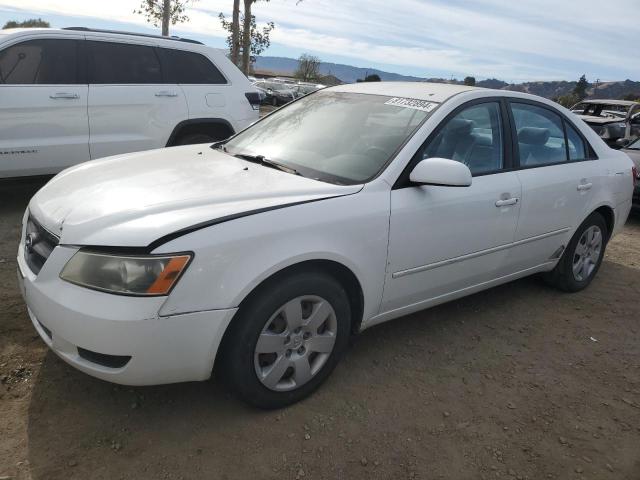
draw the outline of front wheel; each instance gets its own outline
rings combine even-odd
[[[608,238],[608,231],[606,223],[601,214],[594,212],[580,225],[568,245],[561,259],[554,269],[545,276],[545,280],[552,285],[567,292],[577,292],[587,287],[595,276],[602,262]]]
[[[280,408],[301,400],[312,393],[328,376],[336,365],[347,346],[350,330],[350,307],[346,292],[342,286],[330,276],[320,273],[299,273],[270,282],[261,288],[242,305],[224,341],[222,362],[220,366],[233,390],[245,401],[260,408]]]

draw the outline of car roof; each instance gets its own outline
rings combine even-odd
[[[443,102],[457,94],[473,90],[478,90],[481,88],[461,85],[423,82],[360,82],[353,84],[348,84],[331,87],[325,90],[349,93],[356,93],[411,98],[436,102]]]
[[[637,104],[639,102],[623,100],[603,99],[587,99],[589,100],[584,100],[578,103],[601,104],[608,105],[612,105],[629,106]]]
[[[67,27],[65,28],[20,28],[0,30],[0,34],[5,34],[46,33],[66,33],[71,34],[75,33],[100,34],[112,36],[120,36],[138,38],[145,38],[172,42],[170,41],[199,45],[204,45],[203,43],[195,40],[174,36],[167,37],[158,35],[134,32],[102,29],[93,29],[85,27]]]

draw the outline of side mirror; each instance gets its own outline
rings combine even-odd
[[[469,187],[472,183],[472,175],[468,167],[460,162],[448,159],[440,158],[428,158],[419,162],[410,173],[410,181],[418,184],[444,186],[459,187]]]
[[[620,147],[618,148],[623,148],[627,146],[630,142],[630,139],[624,138],[620,138],[616,140],[616,146]]]

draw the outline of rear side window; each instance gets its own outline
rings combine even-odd
[[[162,72],[159,60],[153,47],[109,42],[97,42],[91,41],[89,45],[89,82],[95,84],[162,84]]]
[[[13,45],[0,52],[0,84],[20,85],[33,84],[78,84],[78,65],[77,40],[51,39],[45,40],[32,40]]]
[[[511,107],[515,123],[519,153],[520,166],[539,166],[553,164],[567,161],[567,154],[562,117],[548,109],[528,104],[518,103],[512,103]]]
[[[567,142],[569,157],[569,161],[583,160],[589,157],[587,148],[584,141],[573,126],[565,121],[567,137]]]
[[[187,84],[226,84],[227,82],[225,78],[218,68],[206,57],[198,53],[162,48],[161,50],[163,57],[167,78],[170,83]]]

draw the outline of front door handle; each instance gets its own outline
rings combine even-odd
[[[593,183],[584,183],[579,185],[578,184],[577,190],[580,191],[586,191],[592,188]]]
[[[171,91],[160,91],[154,94],[157,97],[177,97],[178,95],[178,93]]]
[[[519,198],[513,197],[512,198],[504,199],[499,200],[495,202],[495,206],[498,207],[508,206],[517,204]]]
[[[73,93],[61,92],[60,92],[50,95],[51,100],[52,99],[78,99],[81,97],[77,94]]]

